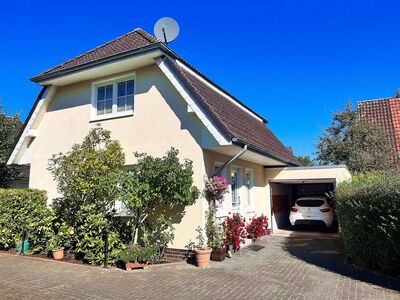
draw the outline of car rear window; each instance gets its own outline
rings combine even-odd
[[[319,207],[323,205],[324,204],[324,200],[314,199],[303,199],[301,200],[297,200],[297,205],[303,207]]]

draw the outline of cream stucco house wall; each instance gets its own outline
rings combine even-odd
[[[126,155],[126,165],[134,163],[133,152],[137,151],[160,157],[172,147],[179,149],[181,158],[193,160],[195,185],[203,189],[203,176],[210,176],[217,172],[231,180],[231,189],[218,211],[218,216],[222,218],[235,211],[248,218],[263,214],[273,219],[271,181],[281,180],[280,184],[289,184],[289,180],[321,180],[325,178],[336,182],[349,179],[350,175],[345,167],[327,172],[315,169],[298,168],[299,164],[293,155],[266,126],[266,120],[206,77],[177,55],[172,49],[139,28],[106,44],[31,78],[43,87],[31,111],[8,163],[30,164],[29,187],[47,190],[50,203],[58,194],[56,184],[47,168],[49,159],[55,153],[68,151],[74,143],[81,142],[90,129],[99,124],[110,131],[112,138],[120,141]],[[175,239],[171,247],[182,248],[195,236],[196,227],[204,224],[208,203],[201,197],[194,205],[186,208],[185,215],[175,226]]]

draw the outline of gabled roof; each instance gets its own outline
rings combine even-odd
[[[41,82],[46,78],[68,75],[68,73],[82,70],[93,67],[97,64],[104,61],[111,62],[119,57],[133,55],[135,50],[151,51],[156,47],[162,50],[165,54],[164,60],[173,73],[190,93],[208,117],[217,127],[220,132],[230,141],[237,144],[248,144],[249,148],[262,154],[276,159],[286,164],[296,166],[300,165],[291,151],[286,148],[265,124],[267,120],[244,104],[204,75],[184,60],[165,44],[141,29],[135,30],[63,63],[36,76],[32,80],[36,82]]]
[[[44,75],[48,75],[69,69],[75,67],[83,65],[105,58],[150,45],[159,42],[156,38],[139,28],[138,28],[126,34],[104,44],[98,47],[86,52],[48,70],[47,70],[36,76],[32,79],[40,77]]]

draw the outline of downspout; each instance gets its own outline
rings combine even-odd
[[[227,161],[214,172],[213,176],[217,176],[219,174],[227,167],[233,162],[239,158],[247,151],[248,146],[246,143],[241,150],[240,152],[239,152]]]

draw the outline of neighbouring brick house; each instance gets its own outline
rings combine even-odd
[[[400,89],[399,89],[396,96],[392,97],[368,100],[358,102],[358,110],[360,114],[360,119],[366,120],[375,124],[383,129],[387,134],[390,141],[392,145],[395,150],[395,154],[393,160],[396,164],[400,164]]]

